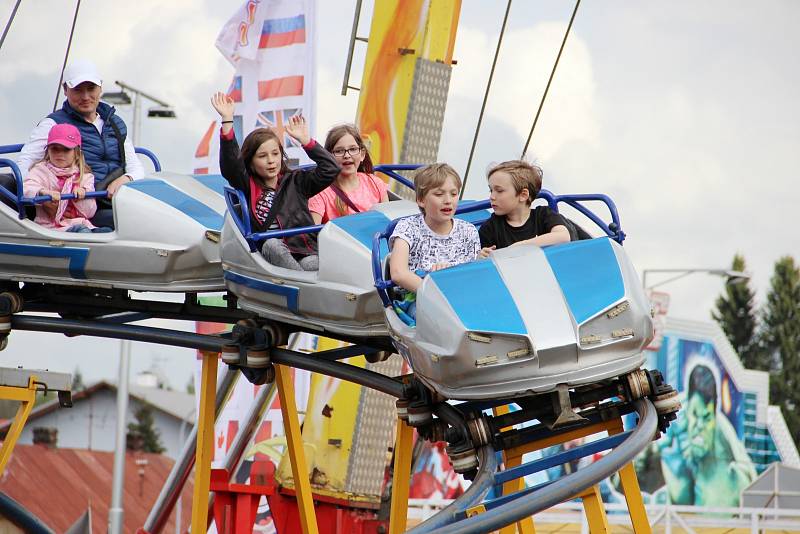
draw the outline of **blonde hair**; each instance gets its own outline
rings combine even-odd
[[[76,146],[71,149],[75,151],[75,162],[72,164],[77,164],[79,176],[78,183],[82,183],[85,174],[91,172],[91,169],[85,160],[81,146]],[[49,157],[49,152],[50,144],[45,149],[45,153],[43,159],[31,165],[31,168],[38,163],[45,162],[51,163]],[[58,144],[57,142],[52,144]]]
[[[537,196],[542,186],[543,170],[537,165],[529,163],[523,160],[510,160],[496,165],[488,170],[487,179],[493,174],[500,171],[508,174],[511,178],[512,183],[517,195],[521,194],[523,189],[527,189],[530,194],[526,204],[530,205]]]
[[[414,183],[416,194],[416,199],[419,203],[432,190],[442,186],[446,181],[448,177],[452,177],[460,191],[462,186],[462,182],[457,172],[449,165],[445,163],[436,163],[422,167],[416,171],[414,178]],[[420,211],[424,214],[424,209],[420,206]]]

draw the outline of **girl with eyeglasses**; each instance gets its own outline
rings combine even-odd
[[[373,165],[368,151],[356,126],[351,124],[343,124],[334,127],[328,132],[324,146],[335,158],[341,170],[333,184],[309,200],[309,209],[315,224],[323,224],[338,217],[369,210],[376,203],[388,201],[387,184],[373,174]]]

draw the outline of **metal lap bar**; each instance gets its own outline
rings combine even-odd
[[[1,187],[4,196],[15,202],[18,212],[19,219],[25,219],[25,210],[22,201],[22,180],[21,173],[18,166],[15,161],[4,158],[0,158],[0,167],[7,167],[11,169],[16,183],[17,193],[14,194],[4,187]],[[21,149],[21,145],[7,145],[5,146],[0,146],[0,153],[5,153],[16,152],[19,150],[5,150],[5,149],[18,147]]]
[[[22,197],[20,200],[23,205],[33,205],[53,201],[52,197],[49,195],[41,195],[33,197]],[[85,198],[108,198],[108,192],[106,191],[85,192]],[[78,199],[77,195],[73,193],[60,195],[61,200],[69,200]]]
[[[555,204],[564,203],[574,208],[587,217],[609,236],[620,243],[624,241],[625,235],[622,229],[617,208],[612,199],[606,195],[602,194],[574,194],[570,195],[558,195],[553,197]],[[616,230],[612,231],[609,226],[605,223],[593,212],[587,207],[580,203],[587,201],[599,201],[604,203],[608,209],[612,219],[612,223],[616,226]]]
[[[418,164],[388,164],[386,165],[379,165],[374,168],[374,172],[376,173],[380,172],[399,182],[413,191],[415,188],[413,182],[407,178],[397,173],[396,171],[407,170],[415,170],[422,166]]]
[[[155,172],[160,172],[162,169],[160,162],[156,155],[148,149],[141,147],[135,147],[135,153],[144,155],[151,161],[154,167]]]
[[[249,210],[244,193],[236,189],[229,187],[224,187],[224,197],[226,204],[227,210],[237,228],[248,244],[251,252],[256,252],[257,248],[254,243],[250,238],[251,230],[249,214]]]

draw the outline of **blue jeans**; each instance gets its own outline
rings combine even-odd
[[[65,232],[78,233],[105,233],[112,232],[114,229],[107,227],[97,227],[93,229],[83,225],[77,224],[69,227]]]

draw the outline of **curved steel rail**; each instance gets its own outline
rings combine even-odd
[[[19,503],[4,493],[0,492],[0,515],[8,520],[15,526],[20,528],[24,532],[32,534],[54,534],[54,531],[44,524],[40,519]]]
[[[567,500],[616,472],[629,462],[650,443],[657,429],[658,414],[650,399],[635,400],[635,408],[640,418],[637,428],[618,446],[599,460],[546,486],[546,491],[539,490],[524,494],[484,513],[456,522],[435,530],[424,529],[414,532],[436,534],[477,534],[496,530],[542,511]]]
[[[469,508],[480,503],[491,488],[494,482],[494,475],[497,468],[497,458],[494,450],[490,445],[478,448],[479,468],[478,473],[467,490],[450,504],[429,519],[407,532],[407,534],[421,534],[432,529],[443,527],[455,521],[457,515],[464,512]]]

